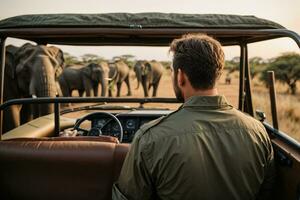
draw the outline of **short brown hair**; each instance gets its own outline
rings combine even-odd
[[[214,87],[217,79],[219,78],[222,72],[224,65],[224,53],[221,44],[213,38],[203,34],[187,34],[178,39],[174,39],[170,46],[170,52],[173,52],[173,68],[176,75],[179,68],[184,72],[185,72],[193,88],[198,89],[210,89]]]

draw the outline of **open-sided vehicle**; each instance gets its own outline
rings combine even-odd
[[[63,14],[18,16],[0,21],[1,83],[1,123],[0,130],[3,125],[3,110],[12,105],[19,104],[54,104],[55,113],[37,118],[4,134],[1,131],[0,152],[0,199],[111,199],[111,185],[117,178],[124,159],[134,135],[141,125],[159,117],[169,114],[172,110],[155,108],[155,104],[168,104],[179,103],[173,98],[108,98],[104,97],[84,98],[68,97],[46,98],[33,98],[10,100],[3,103],[3,89],[4,79],[6,39],[10,37],[28,40],[40,44],[87,46],[168,46],[172,40],[186,33],[204,33],[214,37],[224,46],[240,46],[239,88],[238,92],[238,109],[255,117],[251,89],[250,67],[248,61],[248,44],[283,37],[292,38],[300,48],[300,36],[296,33],[286,29],[279,24],[252,16],[179,14],[149,13],[130,14],[126,13],[114,13],[110,14]],[[280,199],[300,199],[300,144],[279,130],[262,120],[271,138],[274,148],[278,173],[275,198]],[[95,103],[99,105],[87,105],[76,109],[60,110],[61,103]],[[72,127],[77,130],[77,137],[60,137],[60,132]],[[137,103],[139,106],[120,106],[120,103]],[[90,121],[89,130],[82,128],[85,121]],[[69,116],[76,111],[80,114],[75,118]],[[143,107],[150,102],[153,108]],[[276,111],[276,105],[271,108]]]

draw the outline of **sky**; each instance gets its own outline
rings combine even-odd
[[[0,20],[9,17],[25,14],[67,13],[99,13],[122,12],[128,12],[133,13],[144,12],[187,13],[191,14],[195,13],[200,14],[227,14],[252,15],[274,21],[295,32],[300,33],[300,0],[217,0],[147,0],[80,0],[0,0]],[[59,46],[63,50],[77,57],[86,53],[93,53],[108,59],[116,55],[129,54],[133,54],[139,59],[152,59],[165,60],[169,59],[167,52],[168,48],[148,47],[81,47]],[[299,52],[299,49],[295,43],[288,39],[279,39],[281,40],[257,44],[258,45],[250,45],[249,50],[249,57],[260,56],[264,58],[271,58],[280,54],[286,51],[294,51]],[[239,50],[236,46],[235,48],[224,48],[227,60],[238,55]],[[7,43],[20,44],[20,41],[8,40]]]

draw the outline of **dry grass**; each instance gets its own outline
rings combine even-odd
[[[276,83],[277,101],[277,113],[278,117],[279,129],[300,142],[300,96],[299,92],[295,95],[291,95],[287,93],[288,87],[280,83]],[[252,90],[253,94],[253,104],[255,109],[259,109],[265,112],[267,117],[267,121],[272,124],[272,117],[271,112],[270,99],[268,89],[257,79],[253,79],[253,86]],[[300,86],[298,83],[298,89]]]
[[[294,96],[287,93],[288,87],[285,85],[276,82],[277,98],[277,107],[279,123],[279,129],[288,134],[292,137],[300,141],[300,93],[299,95],[300,87],[300,83],[298,83],[298,93]],[[272,123],[272,119],[268,89],[256,78],[252,82],[252,86],[253,100],[254,110],[261,110],[265,112],[267,117],[268,122]],[[219,93],[225,96],[230,103],[236,108],[238,107],[239,78],[238,72],[231,74],[231,85],[226,85],[225,83],[226,71],[225,71],[218,82]],[[166,70],[162,78],[158,91],[158,97],[175,97],[174,95],[170,73],[171,72]],[[130,80],[133,96],[130,97],[136,97],[140,98],[143,97],[143,90],[140,84],[140,88],[136,91],[137,82],[134,75],[134,72],[132,72]],[[145,107],[166,108],[174,110],[178,108],[181,104],[172,104],[153,103],[149,104],[146,104]],[[125,82],[121,89],[121,97],[126,97],[127,89]],[[135,106],[137,105],[131,104],[125,104],[128,105]],[[153,94],[151,90],[149,94]]]

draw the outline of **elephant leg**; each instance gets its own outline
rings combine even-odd
[[[99,83],[95,83],[93,86],[94,94],[95,97],[98,97],[98,95]]]
[[[91,81],[92,80],[87,79],[89,78],[84,78],[83,80],[84,90],[85,88],[86,97],[94,97],[94,94],[93,85]]]
[[[132,94],[129,80],[129,76],[127,76],[127,78],[125,80],[126,86],[127,84],[128,91],[127,96],[131,96]]]
[[[73,96],[72,95],[72,90],[69,89],[71,88],[69,88],[67,83],[65,79],[64,78],[60,78],[59,81],[59,83],[62,95],[65,97]]]
[[[24,110],[23,113],[25,117],[27,114],[27,121],[29,121],[31,120],[54,112],[54,105],[52,104],[31,104],[33,105],[29,105],[27,109],[27,107],[24,107]],[[30,109],[29,111],[27,110],[28,108]]]
[[[112,92],[114,89],[114,82],[110,81],[109,81],[108,85],[109,83],[108,90],[108,96],[111,97],[112,97]]]
[[[84,92],[84,90],[78,90],[79,96],[82,97]]]
[[[156,97],[157,93],[158,85],[159,87],[160,78],[157,80],[158,81],[152,84],[153,86],[153,95],[151,96]]]
[[[36,108],[32,109],[34,107],[30,104],[26,104],[28,105],[23,105],[20,111],[20,123],[23,124],[34,119],[34,114],[35,116],[37,111]]]
[[[20,112],[21,106],[19,105],[13,105],[9,107],[5,109],[4,108],[3,115],[3,122],[2,133],[4,133],[13,129],[19,126],[20,126]]]
[[[31,106],[31,111],[33,115],[33,119],[40,117],[38,116],[42,116],[41,113],[41,105],[39,104],[34,104],[32,105]],[[43,105],[46,106],[46,104]]]
[[[122,84],[122,82],[117,82],[117,97],[120,97],[120,93]]]

